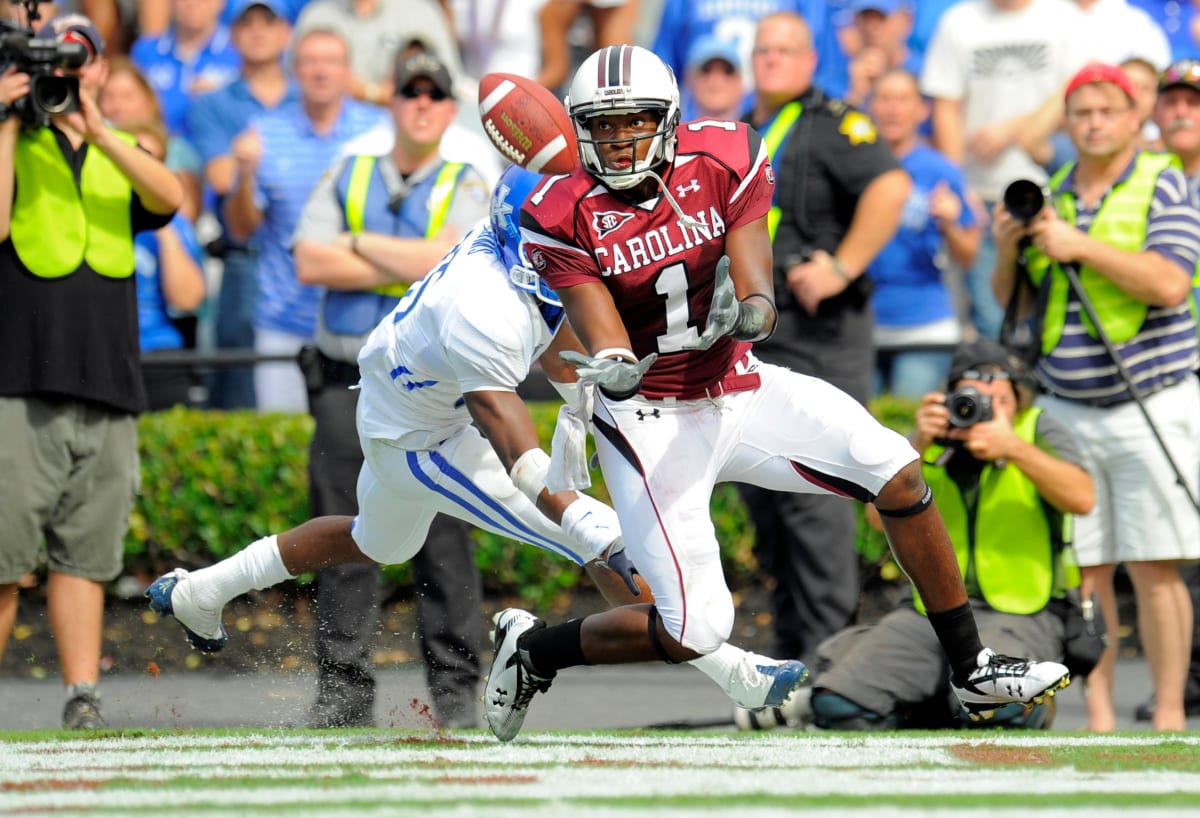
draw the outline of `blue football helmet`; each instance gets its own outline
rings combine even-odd
[[[556,293],[547,286],[531,266],[524,250],[524,243],[519,224],[521,207],[537,185],[543,180],[544,176],[524,169],[517,165],[510,165],[501,176],[494,189],[490,208],[490,224],[496,239],[500,255],[512,283],[517,288],[535,295],[541,302],[559,308],[561,304]]]

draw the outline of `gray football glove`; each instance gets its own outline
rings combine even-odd
[[[696,342],[682,345],[681,349],[698,350],[705,350],[712,346],[718,339],[730,333],[739,320],[740,308],[734,284],[729,274],[730,258],[725,254],[717,264],[715,270],[715,281],[713,298],[709,311],[705,329]]]
[[[559,353],[562,360],[575,366],[577,376],[581,379],[593,382],[610,398],[621,400],[632,396],[639,390],[644,373],[651,367],[657,358],[657,353],[651,353],[636,363],[632,363],[625,359],[599,358],[568,350]]]

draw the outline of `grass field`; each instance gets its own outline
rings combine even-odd
[[[151,810],[171,815],[264,815],[311,816],[411,814],[497,818],[540,816],[749,815],[993,816],[1200,815],[1200,736],[1019,734],[819,735],[808,733],[708,734],[641,731],[575,733],[531,732],[504,746],[483,731],[445,732],[335,731],[116,731],[83,738],[65,733],[0,733],[0,815],[51,813],[57,815],[130,815]]]

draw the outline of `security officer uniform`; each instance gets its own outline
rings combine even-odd
[[[368,291],[325,291],[319,312],[315,347],[302,351],[302,364],[308,381],[310,410],[316,422],[310,457],[311,515],[356,515],[356,484],[363,460],[355,423],[358,379],[357,355],[368,333],[395,307],[408,284],[395,284]],[[433,238],[449,223],[462,234],[487,213],[488,192],[477,171],[471,166],[437,160],[402,178],[390,155],[349,157],[318,185],[309,203],[323,203],[316,218],[355,234],[367,232],[410,238]],[[417,613],[435,714],[444,726],[474,726],[479,675],[481,584],[466,523],[439,515],[422,550],[411,561],[418,590]],[[381,593],[377,566],[351,563],[322,570],[318,589],[317,654],[320,677],[318,698],[312,716],[313,725],[371,724],[375,685],[370,643],[379,626]],[[296,237],[313,238],[305,224],[312,218],[307,207]]]
[[[869,397],[874,360],[872,315],[869,303],[869,279],[861,275],[846,291],[821,303],[816,315],[809,315],[786,287],[786,271],[820,249],[834,255],[851,223],[860,195],[875,178],[900,166],[888,148],[878,141],[873,122],[864,114],[814,87],[784,106],[768,122],[749,122],[763,135],[777,178],[775,202],[767,220],[773,237],[778,325],[771,339],[755,344],[755,354],[765,361],[828,381],[865,404]],[[859,599],[857,556],[853,547],[857,523],[852,505],[836,497],[777,492],[744,485],[739,487],[756,527],[756,555],[765,572],[777,582],[774,592],[776,656],[810,659],[818,643],[851,621]]]

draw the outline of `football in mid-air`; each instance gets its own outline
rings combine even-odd
[[[513,74],[493,72],[484,76],[479,83],[479,110],[484,130],[493,144],[506,159],[531,171],[546,174],[570,173],[578,164],[577,141],[573,124],[563,104],[546,88],[534,80]]]

